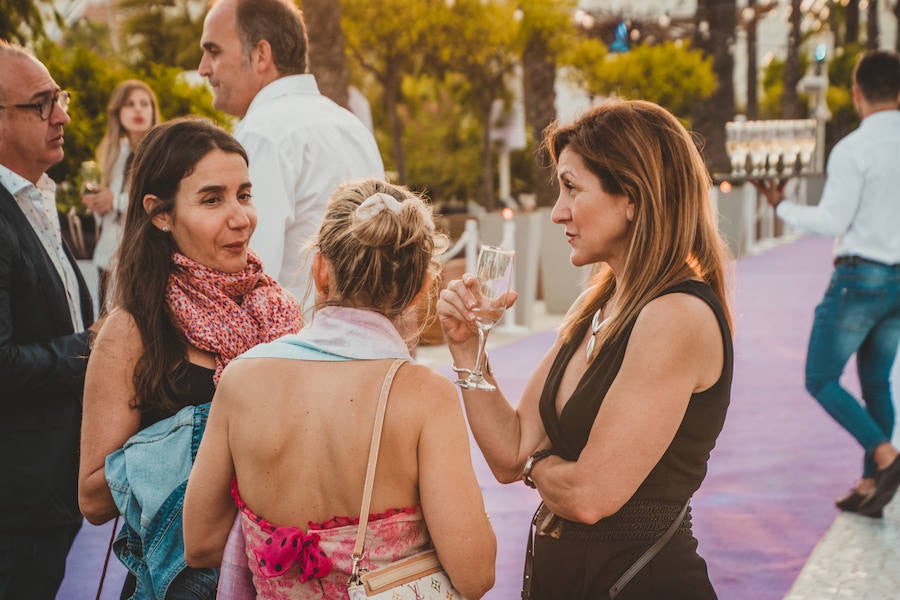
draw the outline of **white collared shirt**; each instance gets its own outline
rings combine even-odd
[[[66,292],[71,319],[75,332],[80,332],[84,330],[81,308],[81,300],[77,276],[63,249],[61,233],[55,199],[56,184],[46,174],[42,174],[36,185],[4,166],[0,164],[0,184],[12,194],[27,220],[35,232],[56,270]]]
[[[781,202],[776,209],[778,216],[799,229],[813,234],[836,236],[835,256],[857,256],[888,264],[900,263],[900,167],[900,110],[887,110],[874,113],[864,119],[858,129],[846,136],[835,145],[828,159],[826,184],[819,204],[815,206],[800,205],[789,201]]]
[[[383,164],[373,135],[355,115],[320,94],[313,75],[306,74],[281,77],[263,88],[254,98],[243,120],[236,127],[234,135],[247,151],[254,199],[258,214],[258,224],[250,244],[261,258],[265,270],[302,301],[310,281],[309,243],[318,231],[329,198],[340,183],[365,178],[384,178]],[[305,309],[311,306],[315,294],[310,293],[303,305]]]

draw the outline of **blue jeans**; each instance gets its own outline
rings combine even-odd
[[[860,262],[836,266],[824,298],[816,309],[807,355],[806,372],[806,388],[832,417],[852,435],[865,450],[863,477],[873,477],[877,468],[871,454],[879,444],[890,441],[895,420],[891,394],[890,375],[900,341],[900,265],[893,266]],[[839,379],[848,360],[855,352],[863,405],[840,385]]]

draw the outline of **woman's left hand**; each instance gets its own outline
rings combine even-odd
[[[96,192],[83,195],[82,200],[86,208],[93,213],[103,215],[113,210],[114,204],[114,196],[112,192],[109,188],[102,188]]]
[[[473,342],[477,340],[475,321],[475,316],[472,310],[477,304],[478,293],[477,288],[479,284],[478,279],[470,273],[465,273],[461,279],[451,281],[441,293],[437,305],[437,315],[448,344],[461,345],[469,341]],[[516,291],[508,291],[505,295],[505,308],[509,308],[516,302],[518,295]]]

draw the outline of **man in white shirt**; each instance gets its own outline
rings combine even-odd
[[[201,43],[203,53],[198,72],[209,80],[214,96],[213,107],[242,119],[234,134],[248,152],[254,199],[260,217],[251,245],[261,258],[266,271],[301,300],[307,310],[312,303],[307,245],[317,232],[330,195],[341,182],[369,177],[384,178],[383,163],[373,136],[357,117],[319,93],[314,76],[307,73],[307,35],[301,12],[291,0],[221,0],[213,5],[205,19]]]
[[[89,346],[86,328],[91,325],[93,313],[89,292],[70,252],[62,239],[55,201],[55,184],[44,171],[63,158],[63,129],[71,121],[67,113],[69,94],[59,88],[44,65],[22,48],[0,41],[0,474],[0,599],[53,599],[63,578],[67,554],[83,520],[77,505],[77,474],[82,390]]]
[[[895,420],[891,394],[890,375],[900,340],[900,194],[896,185],[900,169],[900,57],[893,52],[869,51],[859,58],[853,73],[853,101],[862,121],[860,127],[835,145],[828,159],[826,184],[818,206],[805,206],[784,200],[784,183],[755,183],[782,219],[799,229],[815,234],[836,236],[835,267],[828,290],[816,310],[807,353],[806,388],[835,420],[854,436],[865,451],[862,479],[836,504],[840,509],[880,518],[884,506],[891,500],[900,484],[900,460],[897,449],[890,443]],[[838,381],[848,360],[855,353],[862,393],[862,405]]]

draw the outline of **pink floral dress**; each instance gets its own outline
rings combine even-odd
[[[232,487],[232,494],[240,511],[242,529],[246,542],[246,552],[258,598],[271,600],[304,599],[348,599],[347,584],[352,564],[351,557],[357,534],[358,518],[335,517],[323,523],[310,523],[307,532],[295,527],[279,527],[254,514],[241,499],[235,482]],[[425,550],[431,547],[431,542],[420,508],[416,506],[391,510],[370,516],[366,537],[366,550],[360,566],[369,569],[377,568]]]

